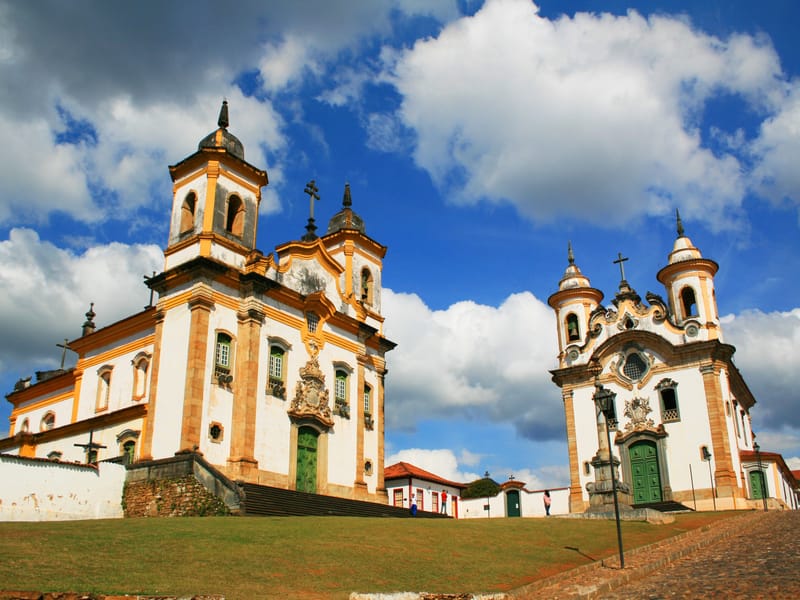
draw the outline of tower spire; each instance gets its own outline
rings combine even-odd
[[[229,122],[228,105],[227,100],[223,100],[218,120],[218,127],[225,129],[229,126]]]
[[[569,265],[574,265],[574,257],[573,250],[571,245],[571,241],[572,240],[568,241],[568,261]]]
[[[680,237],[684,237],[685,233],[684,234],[684,229],[678,208],[676,208],[676,217],[677,235],[680,239]]]

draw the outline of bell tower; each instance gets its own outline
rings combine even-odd
[[[672,251],[669,255],[668,264],[658,272],[657,279],[665,286],[670,309],[677,323],[686,327],[688,332],[692,330],[692,321],[697,322],[693,326],[707,332],[707,339],[717,339],[722,341],[722,337],[714,287],[714,276],[718,269],[718,264],[712,260],[704,258],[685,233],[679,213],[676,209],[677,236]]]
[[[587,340],[588,326],[590,315],[600,304],[603,298],[603,293],[599,290],[592,287],[589,280],[575,263],[571,242],[568,246],[568,266],[559,283],[559,290],[548,298],[548,304],[555,310],[559,345],[559,360],[561,368],[574,363],[579,359]]]
[[[173,184],[173,199],[169,239],[165,254],[165,271],[200,256],[210,258],[240,269],[244,266],[247,257],[256,247],[256,236],[261,190],[268,182],[267,173],[246,162],[242,142],[227,130],[229,123],[227,101],[223,101],[218,120],[218,128],[200,141],[197,152],[169,168]]]

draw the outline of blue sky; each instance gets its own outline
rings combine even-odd
[[[571,239],[577,263],[609,302],[618,285],[617,252],[627,255],[626,278],[639,293],[664,293],[654,274],[665,264],[675,236],[674,211],[680,208],[687,234],[706,256],[721,264],[715,283],[726,341],[737,346],[735,361],[758,400],[752,419],[762,449],[780,452],[800,469],[800,398],[793,377],[800,369],[800,260],[800,97],[799,6],[795,1],[603,2],[502,0],[474,2],[308,0],[282,3],[242,2],[222,8],[216,3],[0,2],[0,124],[6,135],[0,150],[0,387],[7,393],[18,378],[59,365],[58,341],[78,336],[90,300],[102,327],[142,308],[149,298],[141,276],[162,268],[171,190],[167,166],[193,153],[199,140],[214,128],[222,97],[230,102],[230,130],[244,142],[247,161],[269,172],[259,227],[259,248],[265,252],[302,235],[309,211],[305,183],[315,178],[322,198],[314,214],[323,225],[340,207],[344,184],[350,182],[354,209],[364,218],[368,235],[390,248],[383,267],[385,332],[399,347],[390,353],[387,383],[387,460],[407,460],[449,479],[468,480],[489,471],[499,481],[512,474],[534,488],[567,484],[567,459],[561,396],[547,373],[556,366],[555,328],[546,298],[557,289]],[[11,406],[2,402],[0,418],[5,423]]]

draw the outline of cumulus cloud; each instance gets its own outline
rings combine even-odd
[[[479,473],[468,468],[478,464],[472,460],[480,460],[480,455],[474,455],[467,450],[462,450],[458,455],[451,449],[431,449],[407,448],[387,456],[385,464],[389,466],[398,462],[406,462],[446,479],[461,483],[468,483],[484,477],[484,473]],[[527,489],[534,490],[565,486],[569,481],[569,467],[565,465],[547,466],[536,469],[523,468],[515,470],[507,466],[500,466],[489,476],[494,480],[501,483],[512,477],[518,481],[524,482]]]
[[[0,348],[0,374],[4,378],[30,375],[32,369],[55,368],[59,366],[61,352],[54,344],[79,337],[89,303],[94,301],[95,323],[101,327],[140,311],[149,301],[149,291],[143,283],[143,276],[163,267],[163,256],[160,247],[149,245],[127,245],[116,243],[96,246],[82,253],[74,253],[42,240],[34,230],[12,229],[7,240],[0,241],[0,287],[5,291],[0,297],[0,327],[3,331],[4,344]]]
[[[475,15],[452,22],[435,38],[419,40],[396,61],[389,61],[390,77],[403,99],[399,115],[418,136],[414,159],[442,187],[460,190],[450,198],[463,203],[510,201],[531,220],[549,220],[562,215],[578,216],[600,224],[619,224],[643,215],[661,215],[677,204],[688,217],[706,221],[713,230],[737,226],[747,185],[738,155],[712,151],[705,145],[698,123],[707,100],[723,92],[738,96],[754,110],[779,110],[781,74],[779,59],[768,40],[736,34],[725,41],[696,31],[687,20],[658,16],[645,18],[633,11],[624,16],[581,14],[552,21],[538,16],[536,6],[526,0],[491,0]]]
[[[428,449],[410,448],[401,450],[386,457],[385,462],[386,466],[401,462],[406,462],[446,479],[457,482],[467,482],[474,481],[482,476],[468,470],[463,470],[463,466],[470,465],[461,465],[453,451],[449,449]]]
[[[451,18],[458,14],[453,0],[424,3],[407,0],[387,0],[365,3],[314,0],[269,4],[247,0],[223,7],[207,0],[192,3],[191,11],[178,4],[157,5],[149,2],[91,6],[81,2],[63,4],[47,0],[35,3],[3,3],[0,9],[0,124],[16,141],[26,140],[25,153],[13,142],[0,147],[0,175],[6,183],[0,195],[0,223],[38,224],[57,211],[85,223],[128,219],[136,211],[170,195],[165,165],[182,159],[215,126],[220,100],[226,96],[231,103],[231,131],[244,142],[248,161],[262,168],[267,166],[266,151],[280,162],[286,151],[284,125],[270,98],[244,95],[236,82],[244,74],[257,72],[262,92],[280,93],[308,75],[317,76],[343,52],[354,49],[372,36],[389,34],[396,15]],[[278,196],[270,190],[261,206],[264,213],[279,211]],[[283,166],[269,165],[272,190],[281,185]],[[91,135],[81,137],[69,129],[77,123]]]
[[[513,422],[519,434],[530,439],[554,439],[563,435],[563,418],[559,393],[550,380],[548,370],[557,367],[554,317],[550,308],[528,292],[511,295],[498,307],[480,305],[471,301],[459,302],[442,311],[431,311],[417,295],[383,290],[383,312],[387,315],[386,335],[399,345],[390,356],[392,376],[387,379],[387,393],[392,396],[393,410],[387,417],[387,427],[412,430],[421,414],[429,418],[456,416],[478,420],[487,419],[496,422]]]
[[[800,370],[800,359],[796,351],[800,344],[800,307],[789,311],[766,313],[759,310],[749,310],[736,315],[727,315],[723,320],[725,340],[736,347],[735,361],[757,402],[753,412],[754,429],[760,438],[762,428],[780,432],[786,427],[794,428],[788,439],[776,437],[773,441],[783,449],[796,448],[800,445],[800,397],[797,392],[796,375]]]

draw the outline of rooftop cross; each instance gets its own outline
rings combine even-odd
[[[63,371],[65,360],[66,352],[67,350],[71,350],[73,349],[69,347],[67,338],[65,338],[63,344],[56,344],[56,346],[61,348],[63,349],[61,358],[61,362],[60,369],[62,369]]]
[[[318,189],[313,179],[309,182],[308,182],[305,188],[304,193],[308,194],[310,198],[310,219],[314,219],[314,200],[320,200],[320,197],[318,193]]]
[[[618,254],[618,259],[612,262],[615,264],[619,264],[621,273],[621,281],[625,281],[624,265],[623,263],[629,259],[622,256],[621,252],[619,253]]]

